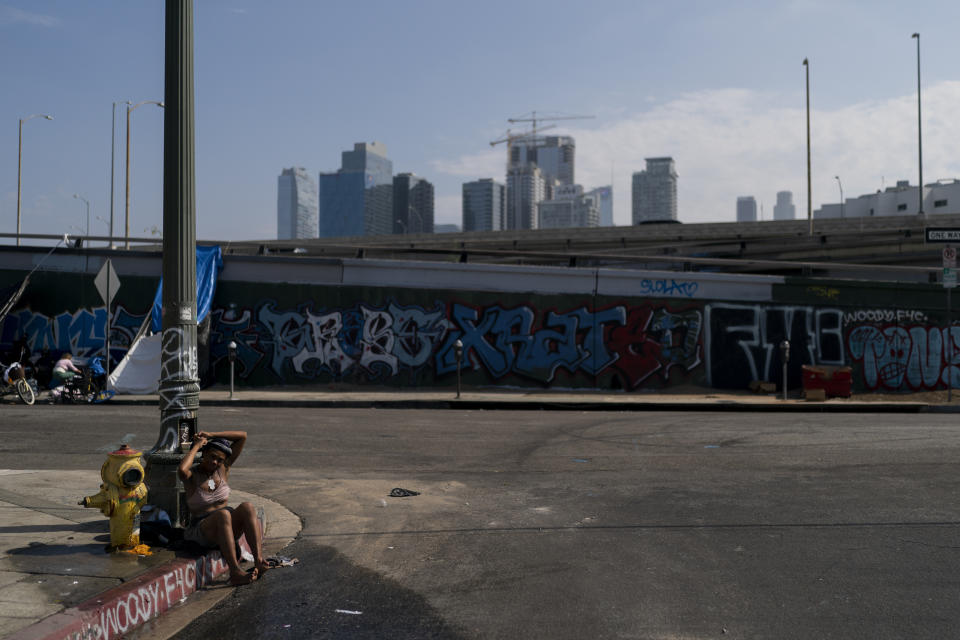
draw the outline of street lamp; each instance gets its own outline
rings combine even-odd
[[[424,232],[423,218],[422,217],[413,205],[408,204],[408,212],[411,212],[415,214],[418,220],[418,227],[417,227],[419,234]]]
[[[924,215],[923,204],[923,190],[922,155],[921,115],[920,74],[920,33],[914,33],[911,37],[917,39],[917,75],[918,97],[918,152],[919,174],[919,183],[918,187],[919,193],[919,201],[918,214]]]
[[[107,227],[109,231],[110,225],[110,221],[98,215],[94,215],[95,219],[102,222],[107,226]],[[112,243],[108,242],[106,246],[110,246]]]
[[[125,209],[125,248],[130,249],[129,236],[129,223],[130,187],[130,158],[131,138],[130,115],[134,110],[145,104],[154,104],[161,108],[165,106],[163,102],[157,101],[145,100],[134,105],[129,101],[126,102],[127,106],[126,117],[126,186]]]
[[[807,173],[808,199],[807,197],[808,207],[809,236],[813,236],[812,199],[811,174],[811,163],[810,108],[809,73],[809,66],[808,59],[804,57],[803,64],[805,68],[806,82],[806,121],[807,143]]]
[[[73,194],[73,199],[78,199],[82,201],[86,204],[86,236],[89,237],[90,233],[90,203],[87,199],[82,196],[78,194]]]
[[[841,218],[844,218],[844,201],[842,185],[841,181],[839,176],[835,176],[836,181],[837,180],[840,192],[840,206]]]
[[[407,235],[407,225],[402,219],[398,218],[397,217],[396,222],[403,227],[403,235]]]
[[[18,136],[18,165],[17,188],[17,246],[20,246],[21,220],[21,184],[22,162],[22,133],[23,123],[34,118],[42,117],[48,120],[53,120],[52,116],[44,114],[34,114],[25,118],[19,119]]]

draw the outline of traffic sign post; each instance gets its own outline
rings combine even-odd
[[[924,232],[925,243],[943,243],[947,245],[942,252],[943,269],[942,280],[942,286],[946,289],[947,297],[947,350],[948,402],[952,402],[952,370],[953,348],[951,302],[951,290],[957,286],[956,260],[957,256],[956,249],[950,244],[960,244],[960,227],[925,227]]]
[[[96,275],[94,281],[95,286],[99,294],[106,304],[106,311],[107,313],[105,335],[105,366],[107,378],[110,372],[110,337],[112,320],[111,305],[112,301],[120,285],[119,279],[110,259],[108,257]]]
[[[943,248],[942,253],[943,268],[956,269],[956,261],[957,253],[955,248],[949,245],[948,245]]]
[[[952,320],[951,297],[951,290],[957,286],[956,258],[956,249],[949,244],[943,248],[942,254],[943,270],[943,286],[946,290],[947,294],[947,329],[946,333],[947,347],[947,365],[946,369],[948,377],[948,403],[952,402],[952,365],[953,353],[952,344],[953,340],[952,335]]]

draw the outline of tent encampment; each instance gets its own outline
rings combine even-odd
[[[151,310],[122,360],[111,373],[108,380],[108,388],[122,394],[132,394],[139,395],[152,394],[158,392],[161,362],[162,278],[160,280]],[[215,293],[217,278],[223,266],[222,253],[219,246],[196,246],[197,303],[197,323],[202,322],[210,311]]]

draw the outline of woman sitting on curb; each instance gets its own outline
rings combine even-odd
[[[227,482],[231,467],[241,453],[247,437],[246,432],[236,431],[209,433],[202,431],[196,434],[192,447],[179,465],[178,474],[186,488],[187,502],[191,515],[191,524],[184,532],[184,538],[207,548],[218,548],[230,571],[230,584],[236,585],[249,584],[269,568],[262,555],[262,543],[255,510],[251,503],[245,502],[235,508],[226,506],[230,490]],[[247,574],[240,566],[236,551],[236,541],[244,534],[254,556],[255,568]],[[199,463],[194,463],[198,451],[202,456]]]

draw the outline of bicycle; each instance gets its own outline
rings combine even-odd
[[[3,370],[2,380],[0,380],[0,396],[11,394],[15,392],[23,403],[27,405],[34,405],[36,397],[35,383],[31,385],[31,381],[26,379],[23,367],[18,361],[8,366],[0,365]]]

